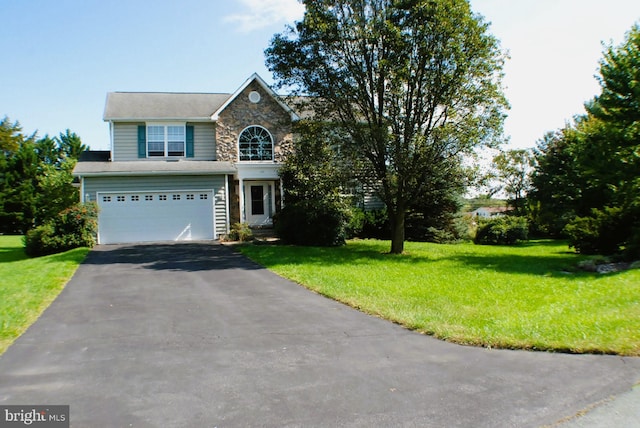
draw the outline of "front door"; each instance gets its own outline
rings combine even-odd
[[[271,214],[270,210],[271,204],[270,186],[268,183],[250,182],[245,184],[245,201],[246,217],[247,223],[252,226],[260,226],[271,225]]]

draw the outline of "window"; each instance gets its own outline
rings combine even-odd
[[[251,196],[251,215],[264,215],[264,189],[262,185],[257,186],[251,186],[250,190]]]
[[[264,128],[260,126],[250,126],[241,133],[239,139],[239,145],[240,161],[246,161],[273,160],[273,140],[271,134]]]
[[[134,202],[138,202],[139,200],[139,196],[137,195],[132,195],[131,197],[131,201]]]
[[[186,197],[187,200],[194,200],[194,195],[192,194],[187,194]]]
[[[153,201],[153,195],[145,195],[145,201]]]
[[[175,200],[179,200],[181,199],[181,195],[177,194],[173,194],[175,195],[172,195],[172,199]]]
[[[147,152],[149,157],[178,157],[185,156],[185,125],[149,125],[147,128]]]
[[[103,202],[111,202],[111,196],[103,196]]]
[[[208,194],[200,194],[199,196],[200,200],[207,200],[208,198]]]
[[[166,201],[167,199],[167,195],[159,195],[158,199],[161,201]]]
[[[117,202],[125,202],[126,199],[125,196],[117,196]]]

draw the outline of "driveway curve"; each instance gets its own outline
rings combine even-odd
[[[35,324],[0,357],[0,404],[70,404],[71,427],[197,427],[294,426],[536,427],[555,424],[613,396],[628,392],[640,379],[640,359],[613,356],[575,355],[482,349],[446,343],[365,314],[311,292],[264,269],[219,243],[201,243],[112,246],[96,246],[60,295]]]

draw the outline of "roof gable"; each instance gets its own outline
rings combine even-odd
[[[279,96],[275,93],[257,73],[254,73],[251,77],[244,82],[228,99],[211,114],[211,120],[216,121],[218,120],[221,113],[254,81],[258,83],[280,106],[284,111],[288,113],[293,121],[298,120],[298,116],[290,107],[283,103]]]

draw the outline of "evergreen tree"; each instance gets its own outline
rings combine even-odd
[[[11,234],[22,234],[54,217],[59,212],[78,202],[78,192],[72,185],[72,171],[81,152],[87,149],[78,136],[68,130],[57,137],[52,138],[46,135],[38,140],[35,134],[25,137],[18,122],[12,123],[6,116],[0,123],[0,233]]]
[[[570,226],[563,230],[569,233],[572,245],[582,252],[615,251],[624,249],[631,256],[640,257],[640,84],[640,26],[635,25],[620,46],[607,48],[601,61],[599,78],[601,93],[592,100],[585,104],[586,114],[577,118],[574,124],[552,135],[548,135],[540,144],[536,153],[537,165],[533,178],[534,191],[532,196],[540,203],[541,221],[546,222],[550,230],[556,232],[564,224]]]

